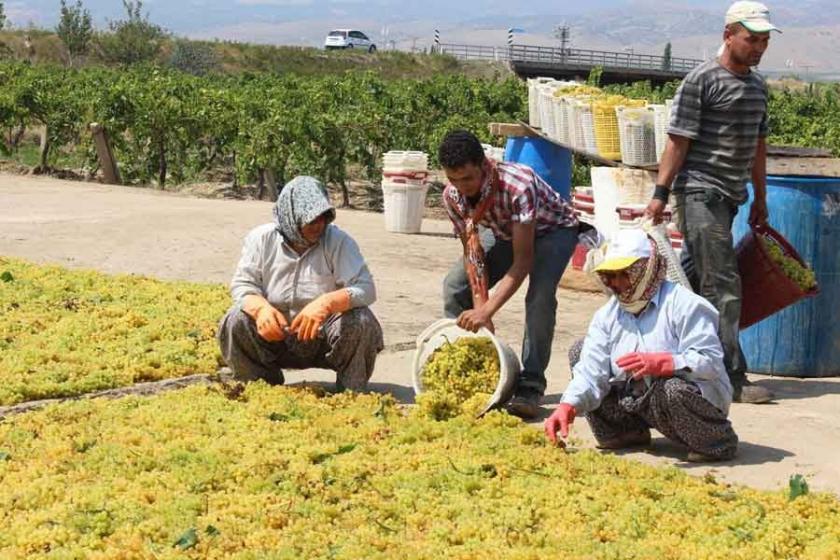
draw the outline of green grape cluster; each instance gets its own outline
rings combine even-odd
[[[498,353],[492,339],[484,337],[462,337],[453,342],[446,342],[434,352],[424,366],[421,374],[424,390],[442,392],[451,396],[459,403],[465,401],[477,393],[493,393],[498,383],[500,374],[500,365]]]
[[[812,270],[795,259],[785,254],[781,246],[776,242],[770,238],[762,235],[761,239],[765,249],[775,263],[779,265],[786,277],[787,277],[797,284],[803,292],[807,292],[817,287],[816,276]]]
[[[439,390],[425,391],[417,396],[415,414],[423,417],[441,421],[445,421],[460,416],[475,418],[486,409],[492,394],[485,392],[478,392],[463,401],[459,401],[453,394]]]

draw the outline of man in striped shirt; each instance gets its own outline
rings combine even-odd
[[[768,93],[766,83],[752,68],[758,65],[768,45],[770,32],[778,29],[770,23],[768,8],[759,2],[741,1],[733,3],[725,17],[724,43],[718,58],[696,68],[685,78],[677,92],[672,110],[668,142],[660,164],[655,193],[646,213],[658,223],[672,188],[674,194],[676,220],[686,240],[683,255],[683,265],[695,291],[710,301],[720,313],[719,333],[725,354],[724,360],[733,389],[735,402],[763,403],[772,400],[773,396],[767,389],[749,383],[746,377],[747,365],[738,341],[741,306],[741,284],[731,231],[732,223],[738,209],[748,198],[746,183],[751,179],[755,194],[749,217],[750,225],[764,225],[768,218],[766,202],[766,150]]]
[[[558,284],[577,242],[578,222],[571,206],[528,166],[511,163],[496,163],[486,158],[480,141],[469,131],[457,130],[448,134],[439,147],[439,159],[450,183],[443,193],[444,206],[465,249],[465,259],[459,259],[444,280],[444,309],[447,317],[456,318],[461,327],[474,332],[483,327],[492,328],[492,318],[529,276],[529,285],[526,297],[525,331],[522,347],[523,370],[518,381],[516,395],[508,405],[509,412],[525,418],[536,418],[546,386],[545,372],[550,359],[557,307],[556,292]],[[469,258],[470,228],[474,218],[478,229],[488,284],[496,288],[486,300],[475,303],[464,261]]]

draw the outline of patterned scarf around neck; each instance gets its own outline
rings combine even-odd
[[[459,215],[465,221],[465,230],[466,252],[465,267],[473,298],[473,308],[477,308],[489,300],[489,283],[488,274],[485,264],[485,256],[483,248],[480,243],[478,224],[492,205],[495,193],[499,188],[499,177],[498,168],[489,160],[485,161],[485,170],[487,177],[481,188],[481,196],[474,208],[465,215]],[[490,331],[495,330],[491,326]],[[460,213],[456,207],[456,212]]]
[[[645,309],[662,284],[666,280],[667,270],[667,263],[657,252],[655,244],[651,241],[652,246],[651,257],[644,259],[639,259],[624,271],[629,275],[630,285],[625,291],[615,294],[620,306],[628,312],[637,315]]]

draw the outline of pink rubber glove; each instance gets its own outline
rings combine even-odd
[[[560,403],[550,417],[545,420],[544,426],[545,434],[554,445],[558,444],[557,435],[558,428],[563,439],[567,438],[569,433],[569,427],[573,424],[576,414],[576,409],[572,405],[565,403]]]
[[[616,363],[624,371],[632,374],[632,379],[637,380],[646,376],[667,378],[673,376],[675,370],[673,354],[662,351],[661,353],[633,353],[627,354],[619,358]]]

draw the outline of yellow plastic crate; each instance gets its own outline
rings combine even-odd
[[[633,100],[619,96],[609,96],[593,100],[592,113],[594,125],[595,139],[598,155],[604,158],[617,161],[621,160],[621,146],[616,106],[633,107],[645,107],[646,100]]]

